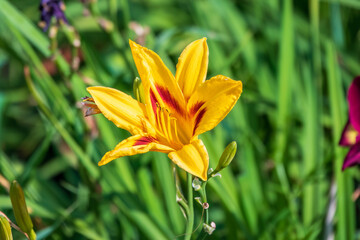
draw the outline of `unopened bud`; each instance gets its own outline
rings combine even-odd
[[[141,78],[136,77],[133,84],[133,90],[135,98],[138,102],[144,103],[145,102],[144,95],[144,91],[141,80],[139,79]]]
[[[210,205],[208,205],[210,204],[206,202],[202,204],[203,209],[208,209]]]
[[[199,191],[201,188],[201,181],[196,177],[195,177],[192,183],[192,187],[193,187],[195,191]]]
[[[13,210],[17,224],[23,232],[28,233],[32,232],[33,226],[32,222],[28,213],[24,195],[22,188],[16,180],[14,180],[11,185],[10,190],[10,196],[12,204]]]
[[[233,141],[227,146],[223,152],[223,153],[219,160],[218,164],[216,168],[211,174],[212,176],[216,174],[220,171],[228,166],[232,161],[236,153],[237,149],[237,145],[235,141]]]
[[[201,200],[201,197],[196,197],[194,198],[196,202],[200,204],[202,207],[203,205],[203,204]]]
[[[10,224],[6,217],[2,216],[0,216],[0,239],[3,240],[13,240]]]
[[[216,224],[213,222],[212,221],[210,225],[204,223],[203,225],[204,231],[210,235],[211,235],[216,228]]]

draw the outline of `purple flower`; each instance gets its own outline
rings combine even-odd
[[[41,10],[41,15],[40,19],[41,19],[40,25],[43,29],[43,31],[47,31],[50,25],[52,17],[56,17],[57,23],[60,23],[62,21],[66,23],[68,23],[64,13],[65,7],[64,3],[62,1],[58,0],[41,0],[39,8],[40,12]]]
[[[360,164],[360,75],[353,80],[348,92],[349,116],[349,120],[344,129],[339,143],[342,146],[350,146],[350,150],[345,158],[342,168],[342,170],[355,165]]]

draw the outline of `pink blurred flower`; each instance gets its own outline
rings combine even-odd
[[[345,158],[342,168],[342,170],[355,165],[360,164],[360,75],[353,80],[353,81],[348,91],[349,116],[349,120],[346,125],[344,129],[340,140],[339,145],[344,146],[350,146],[350,150]]]

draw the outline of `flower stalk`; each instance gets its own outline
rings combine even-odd
[[[200,196],[203,209],[204,213],[204,220],[203,227],[200,233],[197,238],[199,240],[201,239],[202,240],[206,238],[206,237],[210,235],[210,232],[208,231],[209,227],[209,205],[207,201],[207,197],[206,190],[207,181],[203,182],[199,191]],[[215,230],[215,227],[211,232]],[[211,229],[211,226],[210,227]]]
[[[193,199],[193,194],[192,179],[192,175],[189,173],[187,173],[187,182],[188,200],[188,206],[189,210],[188,212],[186,229],[185,234],[185,240],[190,240],[192,235],[193,230],[194,218]]]
[[[199,193],[200,193],[200,195],[204,211],[204,221],[207,225],[209,221],[209,213],[208,209],[209,209],[207,201],[207,197],[206,190],[207,181],[202,184],[202,187]],[[207,205],[207,207],[204,206]]]

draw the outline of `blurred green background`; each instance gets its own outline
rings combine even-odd
[[[171,162],[164,153],[149,153],[116,160],[101,168],[96,165],[103,154],[129,135],[101,115],[84,118],[80,102],[82,97],[88,95],[86,87],[92,85],[114,87],[132,95],[132,83],[137,74],[128,45],[128,39],[136,40],[159,54],[169,68],[174,72],[177,59],[184,47],[192,41],[205,36],[208,40],[210,55],[208,78],[220,74],[243,81],[244,91],[238,103],[224,121],[212,131],[201,136],[209,152],[211,166],[215,167],[224,147],[234,139],[238,144],[238,152],[232,164],[222,172],[222,178],[213,179],[208,183],[209,219],[218,225],[210,239],[360,239],[359,224],[359,201],[356,194],[360,175],[357,167],[341,172],[341,166],[347,150],[337,146],[342,129],[347,120],[346,90],[351,81],[360,71],[360,1],[354,0],[293,1],[287,0],[132,0],[66,1],[66,16],[76,32],[64,25],[51,38],[38,27],[39,18],[38,1],[0,0],[0,209],[14,221],[8,191],[8,182],[16,178],[23,187],[39,239],[183,239],[185,221],[175,199],[175,190]],[[195,229],[201,220],[201,205],[195,205]],[[24,78],[24,67],[28,67],[32,77]],[[25,238],[14,230],[15,240]]]

